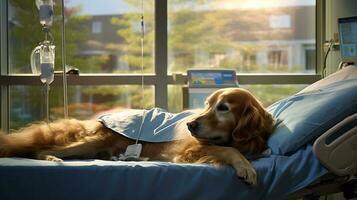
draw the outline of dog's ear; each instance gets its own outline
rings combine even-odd
[[[232,134],[232,146],[236,148],[244,154],[258,154],[262,152],[266,149],[266,141],[270,135],[272,131],[273,123],[273,118],[263,107],[250,104],[245,107],[243,111],[238,120],[237,125]]]

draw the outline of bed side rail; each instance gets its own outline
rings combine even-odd
[[[354,175],[357,173],[357,113],[355,113],[334,126],[319,137],[315,142],[313,146],[313,150],[316,156],[322,164],[332,172],[339,176]]]

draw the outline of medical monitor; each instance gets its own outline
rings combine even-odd
[[[188,79],[188,86],[191,88],[218,88],[231,87],[235,87],[238,85],[236,77],[236,74],[234,70],[224,69],[190,69],[187,71]]]
[[[340,47],[341,57],[343,62],[352,62],[357,63],[357,16],[352,17],[340,18],[338,20],[338,26],[340,41]]]
[[[205,104],[205,99],[212,93],[217,90],[221,88],[232,87],[238,87],[238,83],[235,70],[225,69],[190,69],[187,71],[188,81],[187,95],[184,95],[184,108],[194,109],[197,108],[203,108]]]

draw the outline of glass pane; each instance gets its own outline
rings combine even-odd
[[[308,85],[241,85],[239,86],[248,90],[266,107],[277,101],[287,97],[294,94],[298,92]],[[188,105],[188,99],[184,99],[183,95],[182,85],[170,85],[169,88],[168,106],[168,110],[172,112],[179,112],[183,110],[183,104]],[[202,108],[204,105],[202,101]],[[205,94],[208,96],[210,93]]]
[[[300,1],[296,0],[243,0],[181,1],[168,0],[168,51],[169,73],[184,72],[189,68],[225,68],[234,69],[239,73],[315,73],[315,10],[316,4],[315,0]]]
[[[134,108],[139,109],[146,108],[150,108],[154,106],[154,86],[144,86],[144,101],[142,101],[142,88],[138,85],[122,85],[120,86],[68,86],[68,101],[69,117],[80,119],[88,119],[93,118],[104,112],[114,112],[129,108]],[[45,107],[44,91],[42,87],[36,86],[10,86],[10,129],[16,129],[34,121],[39,121],[45,118]],[[63,118],[63,92],[62,87],[51,87],[49,98],[50,107],[49,112],[51,121],[56,119]]]
[[[255,97],[257,97],[264,106],[267,107],[279,100],[283,99],[294,94],[295,94],[300,91],[304,88],[308,86],[308,85],[303,84],[297,85],[293,84],[295,85],[241,85],[241,87],[246,89],[250,91]]]
[[[42,28],[39,19],[39,11],[36,6],[35,1],[9,0],[8,3],[8,61],[9,73],[13,74],[16,73],[32,73],[30,62],[31,51],[41,42],[45,41],[45,35],[42,31]],[[61,12],[59,0],[54,0],[58,6],[54,6],[54,19],[51,31],[54,39],[53,41],[56,47],[56,59],[55,70],[61,70],[61,50],[60,45],[61,43],[60,26]],[[51,37],[47,36],[48,40]]]
[[[81,73],[141,73],[141,5],[139,1],[121,0],[109,0],[103,1],[89,0],[65,0],[65,13],[66,39],[65,43],[66,53],[66,64],[79,69]],[[8,23],[9,35],[9,67],[10,73],[31,73],[30,59],[30,55],[33,49],[41,42],[45,40],[45,36],[42,30],[39,20],[39,12],[34,1],[13,0],[9,0],[9,19]],[[144,73],[154,73],[154,0],[149,1],[145,0],[144,5],[145,33],[144,46]],[[55,4],[54,9],[53,25],[51,29],[54,44],[56,47],[56,55],[55,70],[62,70],[62,57],[61,53],[62,35],[61,22],[62,24],[61,0],[54,0]]]
[[[44,94],[44,87],[38,86],[20,86],[10,86],[9,91],[9,109],[10,115],[9,119],[10,123],[10,129],[17,129],[24,126],[29,123],[45,120],[46,116],[46,102]],[[57,119],[63,117],[63,108],[55,114],[51,111],[54,108],[63,107],[63,95],[62,88],[51,86],[49,94],[49,118],[52,120]]]
[[[183,85],[169,85],[168,88],[168,110],[171,112],[179,112],[183,110],[183,93],[182,89]]]

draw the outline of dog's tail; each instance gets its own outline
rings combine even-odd
[[[13,156],[28,157],[30,158],[33,157],[34,153],[41,149],[50,148],[56,145],[55,138],[57,130],[55,125],[54,130],[49,124],[43,123],[36,123],[29,126],[12,133],[8,134],[0,133],[0,157],[9,157]],[[65,123],[63,127],[67,127]]]
[[[102,126],[100,122],[93,122],[93,120],[83,121],[72,119],[63,119],[49,123],[41,123],[33,124],[16,132],[8,134],[0,133],[0,157],[10,157],[15,156],[32,158],[35,157],[38,152],[43,150],[63,147],[78,141],[84,141],[87,136],[92,140],[97,139],[99,140],[105,137],[106,132],[100,132],[102,135],[97,132]],[[99,136],[95,137],[96,133]]]
[[[8,134],[2,133],[0,131],[0,157],[23,156],[30,156],[34,151],[36,146],[35,145],[34,138],[32,137],[34,133],[30,131],[24,131],[26,132],[21,132]]]

